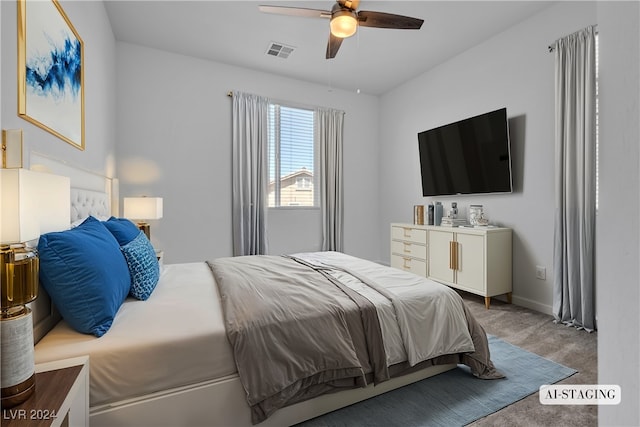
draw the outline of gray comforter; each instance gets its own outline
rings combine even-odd
[[[465,315],[475,351],[461,354],[444,354],[414,366],[399,364],[387,368],[381,332],[375,306],[366,298],[342,284],[321,268],[291,257],[269,256],[250,256],[218,259],[209,263],[219,288],[228,337],[233,349],[238,373],[252,411],[252,420],[254,424],[264,420],[277,409],[324,393],[365,386],[370,381],[377,383],[396,375],[434,364],[466,363],[475,375],[482,378],[494,378],[501,377],[491,363],[485,332],[465,308]]]

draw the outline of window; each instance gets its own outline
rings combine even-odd
[[[315,173],[316,158],[314,120],[314,111],[275,104],[269,104],[269,174],[268,207],[274,207],[295,206],[300,207],[315,207],[319,205],[317,195],[315,191],[317,177]]]

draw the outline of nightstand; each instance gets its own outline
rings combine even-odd
[[[34,392],[28,400],[19,405],[9,409],[2,409],[2,425],[6,427],[18,426],[67,427],[85,427],[89,425],[89,356],[73,358],[39,364],[35,366],[36,374],[36,387]]]
[[[156,256],[160,266],[161,268],[163,265],[163,258],[164,254],[162,250],[155,250]]]

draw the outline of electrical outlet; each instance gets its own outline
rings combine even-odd
[[[546,280],[546,268],[542,266],[536,266],[536,278],[542,280]]]

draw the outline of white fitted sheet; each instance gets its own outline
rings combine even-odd
[[[35,347],[35,362],[40,363],[82,355],[90,355],[90,405],[95,406],[140,396],[155,392],[215,379],[234,374],[236,369],[232,351],[226,335],[217,287],[208,265],[203,263],[165,264],[157,287],[147,301],[140,301],[128,298],[119,310],[109,331],[101,338],[74,332],[63,319]]]

